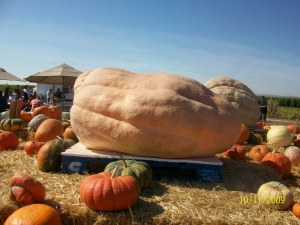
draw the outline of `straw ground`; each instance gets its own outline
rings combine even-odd
[[[241,200],[241,196],[255,198],[260,185],[273,180],[282,182],[292,189],[295,201],[300,201],[300,166],[293,168],[290,178],[283,180],[269,169],[248,159],[243,161],[232,160],[225,157],[221,154],[217,156],[223,161],[222,182],[206,182],[174,180],[154,180],[151,188],[142,191],[139,199],[135,207],[127,211],[108,213],[98,212],[88,209],[80,199],[79,192],[79,184],[87,175],[55,173],[45,173],[38,170],[36,156],[28,156],[20,146],[20,150],[0,151],[0,224],[4,222],[9,215],[19,207],[9,199],[9,192],[8,181],[14,173],[27,173],[42,182],[46,188],[46,196],[45,203],[55,207],[60,214],[65,225],[133,224],[259,224],[263,225],[272,224],[300,224],[300,220],[293,215],[290,210],[283,211],[271,210],[260,204],[252,203],[244,204]]]

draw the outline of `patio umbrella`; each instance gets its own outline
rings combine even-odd
[[[20,81],[25,82],[24,80],[19,78],[12,74],[8,73],[5,69],[1,68],[0,69],[0,80],[4,80],[15,81]]]
[[[83,73],[81,71],[77,70],[70,66],[66,64],[62,64],[60,65],[41,72],[39,72],[24,79],[30,82],[46,84],[54,84],[52,85],[58,84],[62,84],[63,86],[62,90],[62,94],[64,97],[64,87],[66,84],[69,85],[73,85],[78,76]],[[64,100],[63,102],[62,101],[64,107]]]

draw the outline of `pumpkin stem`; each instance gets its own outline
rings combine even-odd
[[[123,163],[124,168],[128,167],[126,163],[126,161],[123,156],[122,158],[122,155],[119,155],[119,156],[121,159]]]
[[[111,178],[113,178],[119,166],[118,164],[115,169],[113,171],[111,175]]]

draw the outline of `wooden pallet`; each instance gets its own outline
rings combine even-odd
[[[159,179],[163,178],[174,179],[190,179],[202,181],[210,181],[219,182],[221,179],[221,171],[223,163],[216,157],[199,158],[177,159],[168,159],[145,157],[135,156],[127,154],[105,151],[96,151],[88,149],[80,143],[76,144],[62,153],[62,168],[65,173],[76,173],[83,174],[87,172],[92,173],[102,172],[107,164],[113,161],[120,159],[120,155],[125,159],[131,159],[143,161],[149,164],[153,171],[153,177]]]

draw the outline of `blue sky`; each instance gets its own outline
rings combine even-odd
[[[300,0],[294,0],[202,0],[71,0],[0,0],[0,66],[13,74],[22,78],[64,63],[68,64],[79,70],[84,71],[100,67],[116,67],[137,72],[166,72],[190,77],[204,83],[211,78],[218,76],[228,76],[241,81],[257,94],[267,94],[300,97]]]

